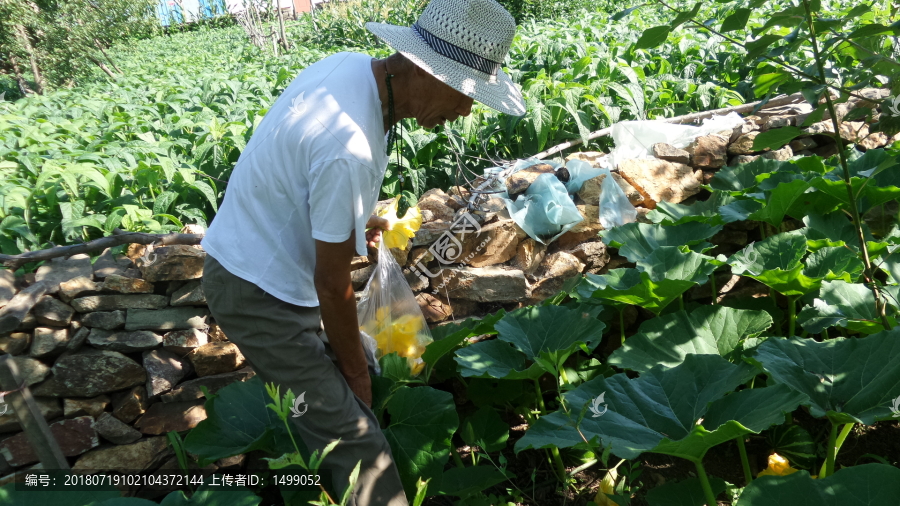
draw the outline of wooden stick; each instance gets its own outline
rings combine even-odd
[[[697,121],[717,115],[735,112],[742,114],[753,110],[762,103],[762,109],[781,106],[801,101],[803,98],[801,93],[796,93],[788,96],[783,95],[773,98],[764,104],[763,101],[754,102],[737,106],[706,111],[670,118],[665,118],[660,121],[668,123],[682,124]],[[553,147],[534,156],[537,159],[543,159],[547,157],[583,143],[583,139],[576,139]],[[612,131],[612,127],[608,127],[588,134],[587,140],[591,140],[609,135]]]
[[[16,330],[27,314],[37,302],[48,290],[48,286],[43,282],[38,282],[22,290],[13,297],[7,305],[0,309],[0,335]]]
[[[126,232],[116,229],[113,235],[97,239],[81,244],[66,246],[58,246],[47,249],[28,252],[17,255],[0,255],[0,264],[13,270],[17,269],[26,263],[47,260],[54,258],[95,251],[101,251],[107,248],[127,243],[154,244],[160,246],[177,244],[190,245],[200,244],[204,234],[183,234],[179,233],[161,234],[152,234],[137,232]]]
[[[11,406],[29,442],[36,454],[44,469],[59,469],[68,470],[70,467],[62,451],[50,430],[28,387],[21,383],[16,365],[9,355],[0,356],[0,389],[7,392],[4,397],[4,401]]]

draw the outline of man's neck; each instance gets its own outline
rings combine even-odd
[[[389,99],[386,81],[386,77],[389,70],[386,59],[377,60],[373,59],[371,63],[371,67],[377,86],[380,100],[385,133],[387,133],[393,125],[389,121]],[[407,116],[403,115],[405,110],[403,99],[406,95],[401,91],[405,88],[404,83],[404,76],[399,75],[392,77],[391,84],[393,93],[394,109],[394,123]]]

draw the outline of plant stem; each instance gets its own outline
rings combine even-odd
[[[684,305],[683,294],[679,295],[679,309],[682,311],[684,311],[685,307]]]
[[[831,118],[834,131],[834,138],[837,145],[839,158],[842,166],[844,182],[850,199],[848,205],[860,246],[860,251],[864,265],[864,271],[867,284],[874,295],[876,312],[880,317],[885,330],[890,330],[891,326],[886,316],[883,300],[875,279],[872,264],[868,252],[866,242],[856,198],[853,191],[851,176],[848,163],[841,139],[838,118],[830,92],[826,90],[824,96]],[[827,83],[823,59],[819,51],[818,43],[809,0],[802,0],[806,13],[806,19],[810,33],[810,40],[821,83],[827,87]]]
[[[788,330],[787,337],[793,337],[795,332],[796,312],[796,297],[787,296],[788,306]]]
[[[624,313],[624,308],[619,308],[619,317],[620,331],[621,343],[624,347],[626,336],[625,338]]]
[[[819,478],[820,479],[824,478],[833,474],[836,455],[837,424],[832,422],[832,425],[829,436],[829,440],[827,448],[826,461],[824,465],[824,473],[820,473]]]
[[[450,448],[453,459],[457,467],[461,468],[465,467],[457,450],[454,444],[451,443]]]
[[[567,384],[571,382],[569,380],[568,378],[563,365],[560,365],[559,370],[560,376],[563,382],[563,384]]]
[[[747,486],[751,483],[752,479],[752,474],[750,468],[743,435],[734,440],[736,440],[741,460],[745,478]]]
[[[855,425],[855,423],[846,423],[842,428],[833,444],[834,448],[834,458],[836,461],[836,457],[843,443]],[[820,476],[824,477],[826,470],[827,459],[826,461],[820,469]],[[832,435],[836,430],[836,425],[833,426]],[[827,475],[833,474],[833,468]],[[835,464],[832,461],[832,466]]]
[[[715,277],[715,272],[710,274],[710,282],[712,293],[712,306],[717,304],[718,295]]]
[[[694,461],[703,491],[706,498],[707,506],[717,506],[717,502],[708,479],[705,469],[700,460]]]
[[[557,447],[552,447],[550,452],[552,456],[553,464],[561,482],[565,483],[565,476],[566,478],[565,468],[561,456]],[[541,416],[546,414],[546,407],[543,398],[543,394],[538,380],[536,377],[533,381],[535,388],[535,392],[538,404]]]

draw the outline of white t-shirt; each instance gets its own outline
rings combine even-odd
[[[360,255],[366,255],[365,225],[376,204],[388,159],[380,101],[368,54],[338,53],[307,67],[292,82],[265,115],[238,161],[227,186],[223,203],[201,243],[204,249],[233,274],[254,284],[283,301],[302,306],[319,306],[313,279],[316,260],[314,239],[334,243],[344,242],[355,229],[356,252]]]

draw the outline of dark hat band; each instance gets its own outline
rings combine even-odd
[[[417,22],[411,27],[423,41],[436,52],[459,63],[492,76],[496,76],[501,64],[481,56],[465,49],[434,35],[423,28]]]

